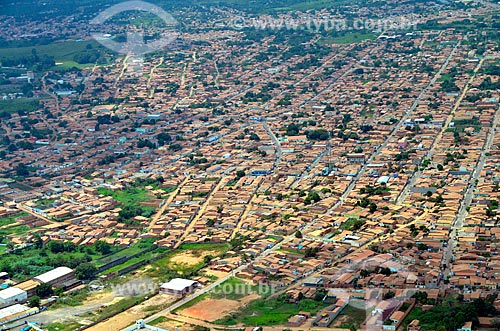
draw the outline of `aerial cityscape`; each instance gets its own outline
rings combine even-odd
[[[94,0],[0,1],[0,172],[0,330],[88,331],[317,330],[443,331],[500,330],[500,137],[500,3],[495,0],[355,0],[345,1],[311,0],[156,0],[148,1]]]

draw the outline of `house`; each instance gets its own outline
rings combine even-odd
[[[348,155],[347,153],[347,158],[348,162],[358,164],[363,164],[365,161],[365,154],[363,153],[349,153]]]
[[[306,319],[307,318],[303,315],[295,315],[291,317],[290,317],[287,322],[287,326],[294,327],[298,327],[303,324]]]
[[[178,296],[183,296],[193,292],[200,286],[199,282],[191,280],[178,278],[175,278],[170,281],[161,285],[160,288],[160,293],[173,295]]]
[[[21,289],[15,287],[11,287],[0,291],[0,305],[4,306],[9,305],[15,303],[21,303],[27,301],[28,297],[27,292]]]
[[[409,323],[407,327],[407,331],[419,331],[421,330],[420,321],[416,319],[414,319]]]
[[[472,321],[467,321],[469,322],[465,322],[464,325],[460,328],[456,330],[458,331],[472,331]]]
[[[54,287],[62,287],[64,284],[75,280],[74,272],[71,268],[65,267],[59,267],[52,270],[33,278],[33,280],[37,281],[40,283],[44,283],[52,285]]]

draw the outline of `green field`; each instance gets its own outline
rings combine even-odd
[[[17,218],[25,216],[29,215],[28,214],[23,212],[24,213],[19,213],[8,217],[2,218],[0,218],[0,227],[3,226],[11,224],[15,222]]]
[[[53,243],[50,242],[37,249],[34,245],[23,249],[17,249],[14,253],[6,254],[0,256],[0,269],[9,273],[16,280],[22,281],[43,273],[59,266],[67,266],[71,268],[75,268],[82,264],[102,257],[101,253],[96,252],[94,246],[76,246],[66,243],[63,251],[59,251],[55,249]],[[0,235],[5,236],[5,231],[9,230],[11,234],[15,232],[19,234],[25,233],[31,229],[25,225],[1,230]],[[113,252],[117,248],[112,248]]]
[[[0,229],[0,236],[5,236],[14,235],[18,235],[16,236],[22,235],[28,232],[30,229],[28,226],[24,225],[15,225],[17,226],[7,227]]]
[[[370,32],[360,31],[354,32],[347,32],[343,35],[330,37],[323,37],[320,41],[321,44],[346,44],[360,42],[366,40],[372,40],[376,39],[378,35],[374,33]]]
[[[132,187],[130,187],[124,190],[113,190],[102,188],[98,188],[98,193],[107,196],[111,196],[111,197],[125,206],[134,205],[150,200],[154,198],[149,192],[149,190]]]
[[[208,262],[203,258],[200,257],[205,255],[204,252],[211,251],[211,256],[214,257],[223,255],[229,248],[229,244],[225,243],[220,244],[216,243],[202,243],[200,244],[185,244],[180,246],[176,251],[172,252],[163,258],[158,260],[154,264],[160,271],[166,269],[179,273],[183,275],[187,275],[195,273],[203,267]],[[199,263],[189,264],[177,263],[172,260],[182,254],[189,254],[195,256],[200,256]]]
[[[95,265],[98,267],[124,256],[131,256],[141,252],[151,247],[154,243],[155,239],[151,238],[148,239],[144,239],[131,245],[131,246],[124,249],[120,250],[113,254],[108,255],[102,258],[95,261]]]
[[[301,311],[311,312],[312,316],[329,305],[321,301],[317,301],[310,299],[304,299],[297,303],[289,303],[287,297],[283,295],[270,300],[258,299],[251,302],[237,313],[233,313],[226,317],[215,322],[216,324],[227,325],[235,325],[239,323],[242,323],[249,326],[264,326],[286,324],[288,318],[296,314]]]
[[[340,325],[340,328],[344,328],[348,329],[353,326],[357,328],[360,325],[364,322],[367,317],[367,312],[364,310],[356,308],[350,305],[348,305],[339,315],[336,319],[342,318],[344,321],[344,323]]]
[[[38,100],[30,99],[26,99],[22,98],[24,99],[1,100],[0,101],[0,112],[7,112],[11,113],[16,112],[19,110],[23,110],[27,112],[31,112],[35,111],[39,108],[39,104]]]
[[[56,63],[63,63],[60,65],[56,65],[55,69],[67,69],[73,67],[82,68],[94,64],[79,64],[74,61],[74,56],[81,53],[85,52],[87,45],[91,45],[93,49],[103,48],[96,40],[75,41],[71,40],[69,41],[56,42],[46,45],[38,45],[25,47],[7,48],[0,48],[0,58],[17,58],[31,55],[34,49],[39,56],[47,55],[54,57]]]

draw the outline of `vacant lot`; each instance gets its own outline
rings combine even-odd
[[[252,326],[281,325],[286,324],[288,318],[302,311],[309,312],[314,315],[322,309],[327,307],[328,305],[323,302],[317,301],[310,299],[304,299],[297,303],[289,303],[287,296],[282,296],[269,300],[261,298],[252,301],[245,305],[243,305],[239,311],[230,314],[214,322],[217,324],[226,325],[236,325],[242,323],[245,325]]]
[[[181,245],[178,250],[153,263],[156,271],[166,270],[174,271],[180,274],[185,275],[198,271],[201,268],[207,263],[210,257],[216,257],[222,255],[229,249],[229,245],[225,243],[218,244],[212,243],[208,243],[206,244],[189,244]]]
[[[246,296],[245,298],[239,300],[221,299],[215,299],[209,298],[199,302],[192,306],[181,311],[180,314],[186,316],[205,321],[211,322],[215,321],[232,313],[236,313],[240,308],[244,306],[249,302],[260,297],[256,294]]]
[[[172,296],[164,295],[157,295],[137,305],[132,307],[121,313],[120,313],[93,327],[86,329],[90,331],[115,330],[120,330],[132,324],[137,320],[145,317],[145,316],[153,314],[165,308],[174,302],[177,298]]]

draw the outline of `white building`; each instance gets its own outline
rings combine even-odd
[[[187,279],[175,278],[168,282],[161,285],[160,288],[160,293],[181,296],[194,292],[194,290],[200,286],[199,282]]]
[[[28,299],[27,292],[21,289],[15,287],[11,287],[0,291],[0,305],[4,305],[24,302]]]
[[[33,278],[36,281],[43,283],[47,283],[55,287],[60,286],[69,281],[74,280],[74,271],[70,268],[62,266],[64,267],[59,267],[38,276]]]

